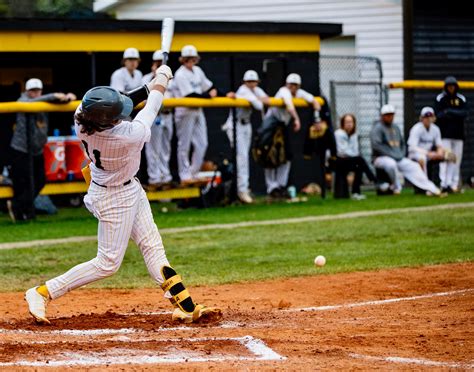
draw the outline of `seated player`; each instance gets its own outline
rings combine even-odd
[[[157,76],[147,85],[128,93],[128,97],[112,87],[96,87],[89,90],[85,95],[74,116],[76,133],[82,141],[91,160],[90,169],[91,182],[84,200],[86,207],[99,220],[98,233],[98,255],[90,261],[78,265],[63,274],[27,291],[25,297],[31,314],[38,323],[50,323],[45,314],[47,303],[64,295],[71,290],[112,275],[118,270],[122,262],[130,237],[136,242],[143,256],[150,275],[161,287],[175,308],[172,317],[173,321],[194,322],[204,317],[220,314],[220,310],[196,304],[183,284],[181,278],[169,264],[145,191],[135,177],[140,165],[140,153],[145,142],[149,141],[151,134],[150,129],[161,107],[165,91],[172,76],[171,70],[166,66],[161,66],[157,71]],[[147,100],[145,107],[139,112],[133,121],[126,121],[136,103],[145,99]]]

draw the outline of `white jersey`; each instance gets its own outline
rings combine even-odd
[[[185,97],[192,93],[202,94],[208,91],[213,85],[213,84],[206,76],[202,69],[198,66],[193,66],[192,71],[182,65],[174,74],[172,92],[174,97]],[[177,116],[185,114],[191,110],[196,112],[196,109],[185,108],[183,107],[178,107],[175,111]]]
[[[337,155],[340,157],[356,157],[360,155],[359,150],[358,136],[356,132],[350,136],[348,134],[345,130],[341,129],[337,129],[334,134],[335,134],[335,138],[337,147]]]
[[[155,90],[149,94],[146,105],[137,115],[133,121],[123,121],[119,124],[109,129],[89,135],[85,133],[81,133],[81,125],[75,122],[75,128],[77,135],[82,141],[89,157],[92,161],[90,165],[92,180],[100,185],[107,186],[118,186],[123,184],[133,178],[139,170],[141,155],[141,151],[145,142],[149,141],[151,133],[150,128],[153,124],[158,113],[163,97],[162,93]],[[83,109],[80,105],[76,111]]]
[[[262,111],[264,106],[260,98],[268,97],[264,90],[257,86],[253,89],[251,89],[243,83],[236,92],[236,97],[245,99],[249,101],[255,110]],[[243,123],[250,123],[250,120],[252,112],[252,108],[237,108],[236,111],[237,120]]]
[[[307,102],[312,104],[314,100],[314,96],[308,92],[302,89],[298,89],[294,97],[292,95],[290,90],[286,86],[282,86],[278,91],[275,96],[275,98],[282,98],[286,106],[293,106],[292,98],[303,98]],[[278,120],[288,125],[291,120],[291,115],[285,107],[271,107],[267,112],[266,116],[274,116]]]
[[[137,69],[131,74],[125,67],[121,67],[123,68],[118,69],[112,74],[111,79],[110,86],[116,89],[121,92],[125,93],[142,86],[142,81],[143,75],[141,71]]]
[[[412,154],[418,152],[426,153],[430,151],[435,147],[442,146],[441,134],[440,130],[438,126],[434,124],[430,124],[428,131],[421,121],[413,126],[410,131],[409,137],[407,142],[409,154]]]

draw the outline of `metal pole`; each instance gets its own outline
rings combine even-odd
[[[30,213],[31,211],[31,216],[29,215],[26,217],[35,217],[34,199],[35,199],[35,184],[34,169],[32,149],[32,141],[33,133],[32,120],[30,120],[33,114],[25,114],[27,128],[26,132],[27,152],[27,166],[28,184],[28,188],[29,200],[32,203],[28,205],[28,208],[32,208],[27,212]]]
[[[232,134],[233,138],[232,155],[232,162],[234,166],[234,171],[232,176],[231,199],[232,202],[238,199],[237,181],[238,177],[237,152],[237,127],[236,108],[232,106],[231,110],[232,114]],[[231,57],[231,64],[230,68],[231,76],[231,87],[234,88],[235,86],[235,77],[234,79],[235,71],[235,64],[234,57]]]

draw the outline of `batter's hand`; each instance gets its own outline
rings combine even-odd
[[[147,86],[150,91],[154,89],[156,85],[163,87],[166,89],[168,85],[169,80],[173,79],[173,75],[171,69],[166,65],[161,65],[156,71],[156,76],[151,82],[147,84]]]

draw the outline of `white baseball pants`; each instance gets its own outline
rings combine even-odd
[[[440,163],[440,172],[439,174],[442,188],[450,187],[454,189],[458,188],[460,181],[460,171],[463,153],[463,140],[451,139],[442,139],[442,145],[444,149],[449,149],[455,154],[456,158],[456,162],[444,162]]]
[[[160,123],[158,125],[154,124],[151,128],[151,137],[149,142],[145,146],[145,150],[147,161],[147,170],[150,184],[169,182],[173,179],[169,168],[169,163],[171,155],[171,142],[173,134],[173,121],[172,114],[159,114]]]
[[[265,178],[267,190],[267,193],[270,194],[272,190],[279,188],[286,188],[288,181],[291,166],[291,162],[287,161],[287,162],[281,165],[276,168],[265,168],[264,171]]]
[[[393,190],[399,191],[403,188],[400,179],[400,173],[414,185],[421,189],[437,194],[439,190],[435,184],[427,178],[427,176],[418,163],[407,158],[404,158],[398,161],[388,156],[380,156],[375,159],[374,164],[375,167],[384,169],[391,178]]]
[[[240,122],[236,122],[237,148],[237,188],[238,192],[249,192],[249,155],[252,137],[252,127],[251,123],[243,124]],[[226,132],[232,147],[234,147],[232,122],[230,125],[226,127]]]
[[[202,109],[197,110],[187,110],[186,114],[182,115],[177,115],[175,118],[176,131],[178,142],[177,156],[179,176],[181,181],[186,180],[190,180],[194,178],[200,170],[205,156],[208,145],[207,128],[206,120]],[[189,155],[192,144],[193,152],[191,161],[190,162]]]
[[[125,186],[109,187],[105,188],[92,183],[84,199],[84,203],[91,213],[99,220],[98,231],[98,250],[97,255],[94,259],[76,266],[65,273],[45,283],[52,299],[57,298],[74,289],[114,274],[120,267],[129,242],[130,237],[135,241],[143,256],[150,275],[160,285],[165,281],[160,272],[162,267],[169,264],[166,256],[161,237],[154,222],[149,202],[143,189],[137,180],[133,179],[131,183]]]

